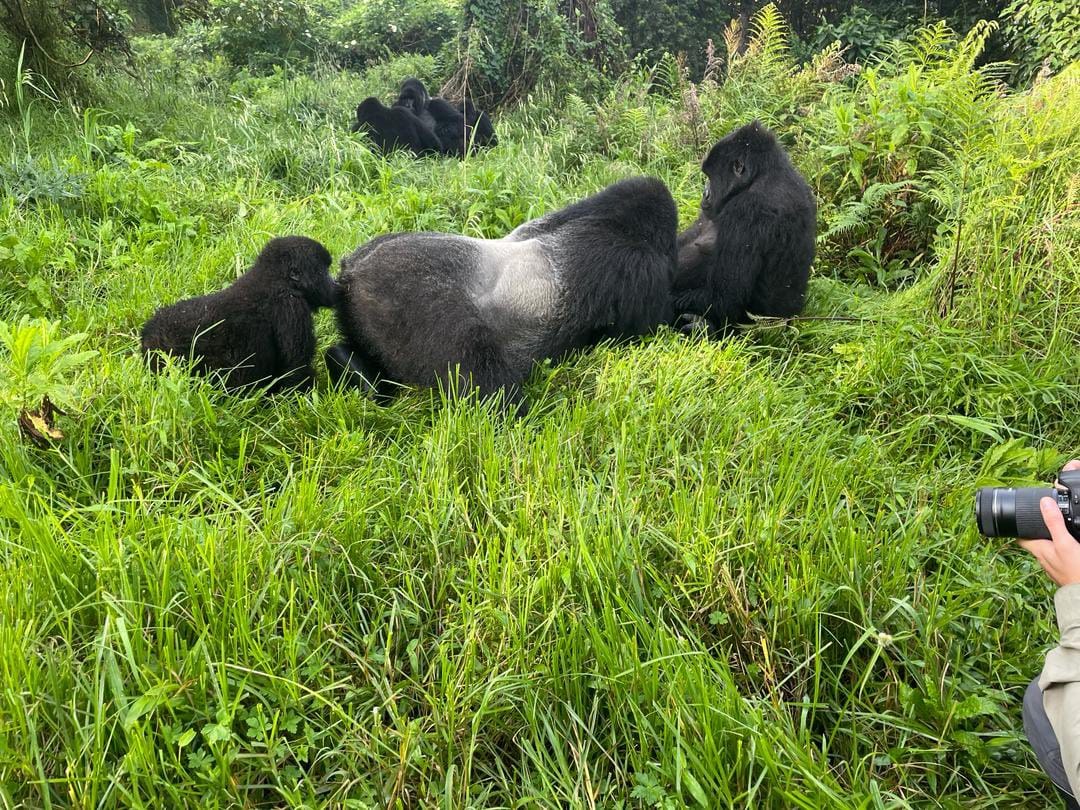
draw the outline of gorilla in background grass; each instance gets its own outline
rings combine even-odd
[[[609,339],[622,339],[648,333],[671,319],[670,286],[676,259],[677,210],[667,187],[659,180],[642,177],[621,181],[582,201],[522,225],[503,238],[490,240],[440,233],[390,234],[368,242],[342,261],[337,317],[343,341],[326,352],[327,367],[334,379],[385,395],[398,385],[439,386],[463,393],[475,389],[485,395],[504,391],[503,404],[524,411],[521,388],[534,363]]]
[[[142,328],[141,347],[155,373],[163,366],[162,354],[193,360],[194,371],[203,374],[218,373],[227,390],[233,391],[250,386],[267,386],[271,392],[311,388],[313,377],[311,365],[315,348],[312,310],[336,304],[337,286],[329,273],[331,257],[325,247],[316,241],[299,235],[272,239],[261,251],[253,266],[225,290],[189,299],[158,309]]]
[[[418,79],[411,77],[403,82],[394,106],[407,109],[415,115],[432,130],[441,143],[443,154],[459,157],[463,157],[467,150],[493,146],[497,143],[493,126],[487,114],[477,110],[471,100],[465,99],[456,107],[441,97],[431,97],[423,83]]]
[[[351,127],[351,131],[365,131],[379,150],[384,153],[399,149],[407,149],[418,155],[437,154],[444,152],[442,143],[431,129],[407,107],[395,106],[387,108],[377,98],[367,97],[356,109],[356,118]]]
[[[422,120],[424,115],[430,96],[424,84],[418,78],[411,77],[402,82],[398,97],[392,106],[407,108]],[[430,118],[427,123],[431,126]]]
[[[783,317],[796,315],[803,307],[815,248],[816,203],[812,190],[792,164],[772,132],[756,121],[732,132],[713,146],[701,167],[707,177],[698,220],[678,238],[678,264],[673,286],[674,307],[685,331],[700,317],[715,331],[746,320],[748,315]]]
[[[483,148],[498,145],[498,140],[492,122],[486,112],[477,109],[471,100],[466,98],[457,106],[465,118],[467,133],[467,138],[472,144],[474,148]]]

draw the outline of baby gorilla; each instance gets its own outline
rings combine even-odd
[[[338,286],[328,273],[332,258],[323,244],[299,235],[272,239],[262,250],[252,267],[224,291],[185,300],[157,310],[142,328],[142,349],[155,373],[163,364],[161,354],[193,359],[194,369],[201,374],[218,373],[227,390],[233,391],[251,386],[267,386],[271,392],[311,388],[313,377],[311,365],[315,347],[312,311],[336,304]]]
[[[711,149],[702,166],[707,179],[698,220],[678,238],[679,256],[673,287],[675,313],[691,323],[700,315],[715,331],[745,320],[748,313],[764,316],[795,316],[803,307],[815,247],[816,203],[811,189],[792,164],[773,134],[756,120],[726,136]]]

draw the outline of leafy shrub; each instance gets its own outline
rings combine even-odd
[[[408,53],[435,54],[457,33],[459,20],[456,9],[445,0],[371,0],[351,6],[329,24],[330,48],[342,65],[356,67],[371,64],[389,55]]]
[[[1050,70],[1057,72],[1080,59],[1080,7],[1072,0],[1015,0],[1003,10],[1004,32],[1014,51],[1014,58],[1017,63],[1017,77],[1022,81],[1029,81],[1044,63]]]
[[[961,148],[987,137],[999,71],[992,67],[973,68],[994,25],[982,23],[961,40],[941,22],[918,32],[911,43],[895,44],[881,63],[862,71],[853,86],[834,84],[803,128],[802,138],[814,161],[808,171],[821,199],[845,201],[839,205],[826,205],[820,213],[825,225],[819,240],[819,263],[831,266],[838,275],[893,287],[911,280],[916,260],[929,252],[937,227],[948,211],[926,191],[929,174],[947,166]]]
[[[834,41],[838,41],[846,48],[845,55],[849,60],[862,63],[873,55],[881,52],[891,41],[905,37],[911,33],[911,27],[891,17],[883,16],[866,7],[858,6],[851,9],[833,22],[823,20],[808,41],[812,53],[817,53]]]
[[[649,54],[654,60],[663,53],[684,54],[693,75],[701,76],[705,70],[707,40],[712,39],[718,41],[735,12],[731,5],[724,3],[655,2],[650,0],[611,0],[614,18],[624,32],[630,55]]]
[[[46,396],[62,407],[76,407],[79,393],[69,378],[85,363],[97,355],[96,351],[76,351],[86,338],[85,333],[61,337],[59,324],[48,320],[34,319],[25,316],[15,323],[0,322],[0,378],[0,402],[6,408],[20,408],[39,401]]]
[[[233,65],[262,69],[291,60],[309,58],[317,52],[318,45],[312,30],[314,23],[314,11],[307,0],[216,0],[212,13],[214,23],[199,30],[206,39],[206,47],[209,52],[220,50]]]
[[[75,171],[68,167],[51,162],[43,163],[32,157],[22,159],[15,158],[7,165],[0,165],[0,189],[22,205],[42,202],[59,204],[66,203],[79,199],[82,195],[86,184],[86,176],[81,172]]]
[[[538,86],[548,85],[559,90],[591,95],[606,85],[604,74],[614,72],[624,58],[619,32],[607,0],[578,4],[561,0],[466,0],[463,18],[462,62],[452,82],[463,92],[467,84],[469,94],[487,102],[498,102],[519,99]]]
[[[94,55],[130,54],[126,32],[130,19],[123,4],[117,0],[19,0],[15,3],[0,3],[0,49],[18,55],[18,69],[42,77],[42,83],[54,93],[72,96],[85,94],[87,87],[79,72]]]

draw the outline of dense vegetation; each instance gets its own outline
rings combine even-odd
[[[0,182],[0,605],[0,800],[6,806],[666,807],[1044,807],[1052,794],[1021,737],[1019,697],[1054,638],[1049,585],[1032,560],[977,535],[970,511],[976,485],[1043,481],[1080,447],[1080,73],[1076,66],[1016,92],[1000,84],[1007,70],[977,65],[990,26],[957,36],[940,24],[920,29],[859,71],[832,48],[798,66],[775,11],[763,11],[744,53],[713,57],[696,85],[676,58],[637,63],[594,97],[543,87],[497,116],[499,147],[461,162],[378,156],[346,128],[355,101],[413,74],[437,86],[448,69],[433,56],[405,56],[358,74],[311,64],[257,75],[193,54],[180,39],[138,41],[129,68],[96,78],[90,106],[53,103],[33,75],[5,76]],[[700,157],[715,138],[756,116],[778,132],[819,195],[821,240],[806,316],[787,323],[757,323],[723,343],[686,339],[667,330],[639,345],[600,348],[534,373],[529,417],[506,421],[490,408],[410,393],[388,408],[321,383],[305,396],[229,396],[178,369],[153,377],[136,354],[138,327],[158,304],[227,284],[273,234],[307,233],[339,256],[381,232],[429,229],[491,237],[625,176],[648,172],[669,183],[687,225],[700,199]],[[65,411],[35,425],[45,397]],[[332,317],[319,315],[320,345],[333,338]]]

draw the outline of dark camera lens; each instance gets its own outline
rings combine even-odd
[[[1057,490],[1049,488],[980,488],[976,496],[976,517],[980,532],[989,537],[1048,539],[1050,535],[1041,515],[1039,504],[1042,498],[1049,497],[1056,500]]]

